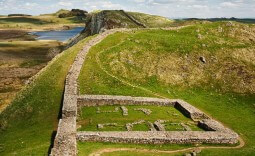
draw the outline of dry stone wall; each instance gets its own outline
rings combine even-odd
[[[77,107],[77,103],[78,85],[77,80],[79,75],[86,56],[86,55],[91,47],[97,44],[109,35],[114,33],[118,31],[124,31],[124,29],[116,29],[112,30],[109,30],[103,33],[92,39],[84,46],[82,51],[79,52],[74,61],[67,75],[66,79],[64,97],[63,105],[62,110],[62,119],[60,119],[58,126],[57,134],[54,141],[54,146],[51,151],[51,155],[54,156],[75,156],[77,152],[76,143],[76,129]]]
[[[81,141],[93,141],[102,142],[123,143],[127,143],[148,144],[165,144],[169,143],[174,144],[172,143],[180,144],[201,143],[206,143],[229,144],[233,144],[237,143],[238,134],[232,133],[216,132],[212,131],[208,132],[192,131],[179,132],[159,131],[152,131],[142,132],[132,131],[128,131],[126,132],[77,132],[77,139]]]
[[[201,111],[196,108],[188,103],[182,100],[178,99],[179,100],[176,100],[174,107],[184,114],[185,115],[190,118],[194,120],[203,119],[209,119],[209,117]]]
[[[90,106],[94,106],[113,105],[150,105],[169,106],[174,106],[176,101],[177,100],[163,99],[156,98],[142,97],[138,97],[124,96],[120,96],[102,95],[82,95],[78,97],[77,102],[78,107]]]

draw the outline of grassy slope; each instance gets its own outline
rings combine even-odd
[[[180,98],[185,100],[212,116],[234,130],[239,133],[246,143],[244,148],[235,150],[231,149],[213,149],[203,150],[202,155],[253,155],[255,152],[254,148],[255,144],[253,140],[255,136],[254,128],[255,124],[254,117],[255,110],[253,105],[255,100],[255,94],[249,86],[254,85],[253,73],[254,69],[252,50],[248,53],[244,50],[242,57],[236,55],[235,51],[243,51],[243,49],[254,49],[253,43],[240,37],[241,35],[237,33],[233,35],[225,25],[225,23],[214,23],[212,24],[198,25],[177,31],[165,31],[161,30],[149,31],[142,31],[134,33],[118,33],[109,37],[96,46],[92,48],[85,63],[80,76],[80,85],[81,93],[94,94],[131,95],[138,96],[154,96],[149,93],[132,87],[126,86],[102,71],[96,62],[97,54],[103,51],[99,58],[103,64],[105,69],[122,79],[136,84],[137,86],[147,88],[159,93],[165,97],[174,98]],[[167,59],[173,61],[178,58],[185,62],[185,55],[191,58],[192,63],[187,65],[194,68],[193,64],[199,64],[198,58],[202,54],[207,58],[214,56],[221,60],[215,65],[209,58],[209,66],[202,71],[207,73],[203,78],[208,81],[201,81],[198,79],[192,84],[186,83],[189,79],[183,82],[174,84],[165,81],[164,76],[160,76],[156,73],[150,73],[145,67],[151,65],[152,71],[157,70],[152,66],[160,63],[156,56],[161,55]],[[225,61],[234,66],[228,73],[235,73],[238,68],[242,67],[244,72],[238,75],[226,76],[224,75],[216,81],[209,80],[214,80],[210,73],[217,71],[218,67],[225,67]],[[80,154],[83,155],[89,148],[96,147],[124,147],[133,145],[102,144],[104,143],[79,143]],[[248,88],[236,89],[238,85],[238,81],[242,81],[247,78],[252,82],[246,81]],[[191,76],[191,78],[197,78],[193,71],[188,69],[188,72],[175,68],[171,70],[178,72],[183,72]],[[222,33],[211,32],[207,30],[217,30],[219,26],[226,30]],[[166,145],[166,148],[173,149],[183,147],[175,145]],[[206,39],[197,40],[198,30]],[[237,25],[237,29],[241,30],[243,25]],[[236,84],[229,88],[228,84]],[[174,62],[182,66],[184,65],[179,62]],[[143,65],[139,64],[139,59],[143,63]],[[156,60],[149,61],[152,57]],[[168,55],[172,56],[173,58],[166,57]],[[248,73],[247,77],[243,76]],[[198,65],[200,68],[205,68]]]
[[[147,26],[152,28],[157,27],[168,27],[172,25],[173,21],[164,17],[160,16],[146,14],[142,13],[134,12],[128,12],[128,14],[129,14],[139,21]]]
[[[84,44],[90,38],[87,38],[80,42],[76,45],[62,53],[59,58],[49,65],[47,69],[41,73],[41,74],[32,85],[30,85],[24,90],[20,94],[4,112],[0,116],[0,155],[9,155],[13,154],[24,155],[46,155],[51,142],[51,136],[54,130],[56,130],[58,121],[58,115],[62,98],[64,86],[65,77],[76,55],[82,48]]]

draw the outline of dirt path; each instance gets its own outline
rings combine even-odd
[[[239,138],[239,143],[241,143],[237,146],[232,147],[226,146],[204,146],[188,148],[177,150],[153,150],[145,149],[127,148],[103,148],[90,154],[89,156],[99,156],[105,153],[110,153],[120,151],[131,151],[135,152],[152,153],[158,153],[156,154],[165,153],[169,154],[174,153],[185,152],[189,152],[197,150],[208,149],[235,149],[242,148],[245,144],[245,143],[242,138]],[[100,60],[100,55],[104,52],[109,49],[109,48],[105,50],[100,52],[96,55],[96,61],[100,68],[109,76],[119,81],[125,85],[130,86],[134,88],[137,88],[144,91],[149,93],[157,97],[164,98],[168,98],[161,95],[146,88],[133,84],[118,77],[114,75],[110,72],[105,69]],[[168,29],[164,29],[167,30],[176,30],[176,28],[170,28]],[[123,43],[123,41],[118,44],[114,46],[114,47],[118,46]],[[177,29],[180,29],[184,27],[181,27]]]

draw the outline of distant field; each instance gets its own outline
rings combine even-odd
[[[224,21],[231,21],[243,23],[250,24],[255,24],[255,19],[249,18],[215,18],[201,19],[191,18],[189,19],[184,19],[187,20],[198,20],[202,21],[200,20],[209,21],[215,22]]]
[[[31,41],[35,40],[35,37],[31,35],[29,35],[27,31],[21,30],[14,30],[10,29],[8,30],[0,30],[0,42],[3,41],[1,42],[12,41],[18,41],[16,40],[25,41]]]
[[[58,42],[54,41],[12,41],[10,42],[6,41],[4,42],[0,40],[0,98],[0,112],[14,99],[15,95],[18,91],[22,89],[28,79],[37,73],[40,69],[44,67],[51,58],[48,57],[50,48],[62,46],[62,44]],[[24,36],[21,36],[21,39],[24,39]]]
[[[60,29],[64,26],[77,26],[84,25],[84,21],[77,17],[59,18],[57,16],[53,15],[40,15],[42,16],[37,16],[25,17],[21,16],[17,17],[1,17],[0,20],[0,29],[23,29],[30,30],[51,29]]]

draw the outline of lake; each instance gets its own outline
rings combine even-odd
[[[69,40],[70,39],[74,37],[81,32],[84,28],[85,27],[76,27],[74,28],[69,30],[53,31],[43,31],[31,32],[32,35],[36,35],[38,37],[35,39],[40,40],[56,40],[64,42]]]

